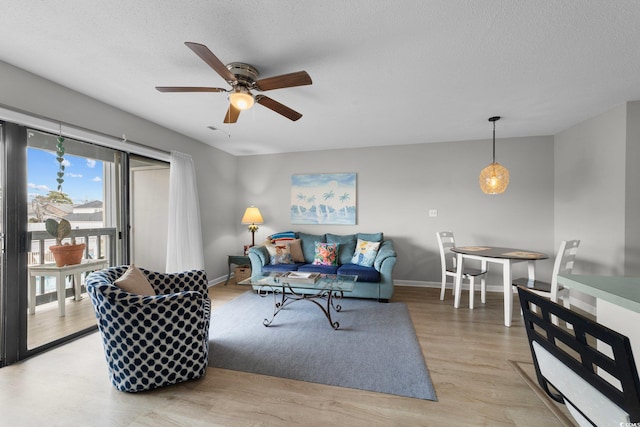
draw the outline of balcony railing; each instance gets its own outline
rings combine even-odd
[[[86,243],[84,258],[89,258],[98,259],[106,257],[112,265],[116,258],[116,228],[92,228],[90,229],[75,229],[71,231],[70,237],[63,240],[63,242],[70,242],[75,237],[77,243]],[[48,248],[55,244],[55,240],[47,231],[30,231],[28,239],[31,250],[29,254],[29,265],[42,264],[48,262],[53,262],[53,257]]]

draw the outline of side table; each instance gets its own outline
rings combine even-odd
[[[228,255],[228,276],[226,281],[224,285],[225,286],[227,285],[230,279],[231,273],[231,266],[232,264],[237,265],[249,265],[251,264],[249,256],[241,255]]]
[[[66,292],[65,285],[65,278],[70,275],[74,277],[74,286],[75,300],[81,300],[80,292],[81,288],[81,274],[84,272],[89,272],[102,269],[108,267],[108,260],[104,259],[85,259],[80,264],[57,267],[55,263],[33,265],[28,268],[30,277],[29,294],[29,314],[35,314],[36,298],[36,276],[52,276],[56,278],[56,285],[59,317],[65,316],[65,296]]]

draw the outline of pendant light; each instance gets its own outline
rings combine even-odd
[[[495,161],[495,122],[500,119],[500,116],[495,116],[488,119],[491,122],[493,122],[493,152],[492,163],[482,170],[479,177],[479,182],[481,190],[486,194],[500,194],[505,191],[509,183],[509,172],[506,168]]]

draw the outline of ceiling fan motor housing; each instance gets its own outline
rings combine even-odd
[[[254,88],[255,82],[259,77],[259,73],[257,69],[251,65],[245,63],[239,62],[233,62],[226,65],[227,69],[236,76],[239,85],[244,86],[248,88]]]

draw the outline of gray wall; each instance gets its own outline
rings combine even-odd
[[[555,239],[557,245],[561,239],[580,238],[579,258],[574,271],[578,274],[611,275],[639,275],[638,257],[639,213],[638,186],[640,179],[637,169],[640,147],[638,143],[639,137],[640,103],[634,102],[620,106],[559,133],[555,138]]]
[[[581,243],[573,272],[579,274],[611,276],[640,276],[640,193],[638,189],[640,182],[640,172],[638,166],[640,159],[640,102],[635,101],[619,106],[598,116],[578,124],[556,135],[555,140],[555,219],[554,230],[556,245],[563,239],[580,238]],[[587,310],[595,306],[595,298],[572,292],[572,303]]]
[[[626,187],[625,236],[626,240],[625,257],[625,275],[631,277],[640,277],[640,101],[627,103],[627,137],[626,154],[625,158],[626,162]]]
[[[236,203],[235,179],[236,175],[236,157],[191,139],[153,123],[46,80],[0,61],[0,104],[47,118],[117,137],[126,134],[128,140],[166,151],[176,150],[193,156],[199,188],[205,259],[205,266],[210,278],[226,275],[226,257],[228,249],[237,246],[238,236],[229,225],[235,223],[236,218],[234,210]]]
[[[554,164],[553,137],[537,137],[501,139],[497,130],[496,159],[510,170],[511,182],[504,195],[484,195],[479,188],[478,174],[491,160],[491,140],[420,144],[394,147],[333,150],[275,155],[247,156],[238,158],[238,202],[236,214],[239,234],[245,230],[238,222],[245,207],[253,203],[260,208],[265,220],[255,238],[260,241],[271,233],[290,229],[312,233],[384,232],[385,236],[394,240],[399,257],[394,276],[398,283],[439,282],[441,277],[439,255],[435,233],[444,230],[454,231],[458,244],[473,245],[486,244],[529,249],[554,254],[553,217],[553,198]],[[334,172],[357,172],[357,226],[291,225],[289,217],[291,175],[299,173],[329,173]],[[539,262],[539,277],[549,279],[552,262]],[[502,284],[500,267],[492,267],[490,284]],[[526,275],[526,265],[517,265],[514,274]],[[438,209],[438,216],[434,218],[428,216],[429,209]],[[243,241],[250,241],[247,234]]]

